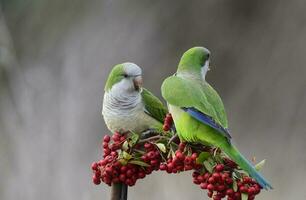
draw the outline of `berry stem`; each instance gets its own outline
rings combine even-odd
[[[126,185],[122,183],[115,183],[117,184],[112,184],[111,195],[111,196],[110,200],[127,200],[127,192],[128,188],[127,185]]]
[[[165,139],[169,139],[168,138],[163,136],[158,135],[154,136],[141,140],[140,139],[138,143],[144,143],[149,142],[153,140]]]

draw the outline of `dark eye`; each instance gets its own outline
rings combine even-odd
[[[207,59],[209,59],[210,58],[210,54],[207,54]]]
[[[126,78],[129,76],[126,74],[122,75]]]

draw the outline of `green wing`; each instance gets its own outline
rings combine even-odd
[[[227,116],[225,110],[224,105],[218,93],[214,90],[212,86],[210,86],[206,81],[203,85],[204,90],[208,101],[213,106],[221,125],[225,128],[228,128],[228,123]]]
[[[145,108],[147,113],[154,118],[162,123],[164,122],[164,119],[168,111],[161,101],[149,91],[147,89],[143,88],[142,93],[141,93]]]
[[[168,78],[163,82],[162,87],[162,95],[167,102],[173,105],[180,107],[192,107],[198,110],[211,117],[224,128],[228,128],[227,118],[225,113],[224,106],[221,99],[215,90],[207,83],[201,83],[191,80],[187,80],[176,76],[173,76]]]

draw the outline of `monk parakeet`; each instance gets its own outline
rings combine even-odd
[[[231,136],[228,129],[228,122],[223,103],[217,92],[206,82],[205,78],[206,74],[209,69],[210,53],[208,49],[201,47],[194,47],[185,52],[182,57],[175,75],[167,78],[162,85],[162,95],[169,105],[169,111],[172,115],[179,138],[183,141],[201,143],[205,145],[215,146],[221,149],[264,188],[267,189],[272,189],[271,185],[267,182],[264,178],[242,154],[238,150],[231,142]]]
[[[105,87],[105,91],[104,95],[102,113],[105,122],[109,130],[113,132],[122,132],[131,131],[139,134],[149,129],[162,130],[163,123],[167,110],[159,99],[146,89],[142,87],[142,71],[140,67],[133,63],[122,63],[114,66],[108,77]]]

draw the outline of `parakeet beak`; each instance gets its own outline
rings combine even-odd
[[[138,76],[136,76],[133,80],[135,90],[139,90],[142,86],[143,82],[142,76],[140,75]]]

